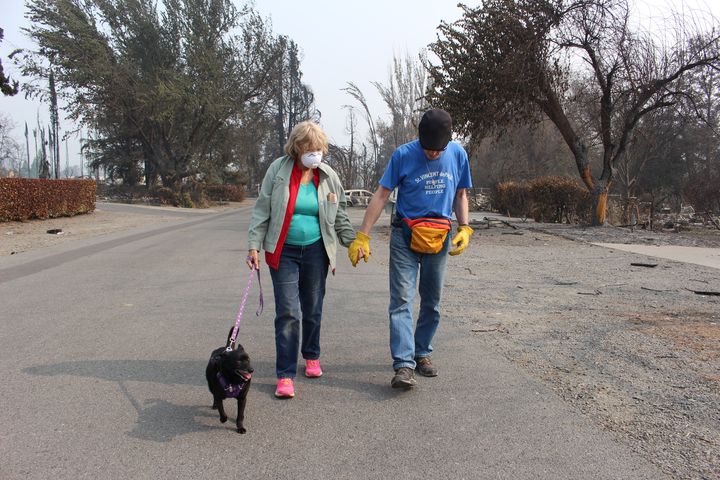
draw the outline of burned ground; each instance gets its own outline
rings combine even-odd
[[[651,460],[674,478],[719,478],[720,469],[720,296],[696,294],[692,291],[720,292],[720,270],[593,246],[586,242],[630,243],[635,240],[622,229],[589,229],[561,226],[563,238],[521,226],[517,231],[503,225],[487,229],[478,229],[466,254],[450,260],[444,297],[444,313],[446,320],[459,323],[475,336],[480,347],[499,350],[522,369],[551,386],[563,398],[631,448]],[[644,233],[646,239],[657,236],[652,243],[710,246],[720,238],[713,235],[698,240]],[[650,262],[658,264],[654,269],[630,264]]]

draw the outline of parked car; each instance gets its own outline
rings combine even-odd
[[[345,195],[349,206],[358,207],[367,207],[368,204],[373,194],[372,192],[366,190],[358,189],[345,190]]]

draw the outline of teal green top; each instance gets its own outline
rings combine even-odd
[[[319,219],[319,212],[318,193],[313,181],[306,185],[301,184],[298,193],[294,211],[289,227],[286,243],[291,245],[304,246],[309,245],[321,239],[321,233]]]
[[[248,229],[247,250],[263,250],[273,253],[277,247],[281,233],[289,200],[289,186],[295,161],[292,157],[285,155],[272,162],[263,178]],[[323,244],[333,273],[337,263],[337,253],[339,246],[347,247],[355,240],[356,234],[346,210],[347,202],[342,184],[336,172],[324,162],[318,166],[319,176],[318,194],[319,208],[319,220]]]

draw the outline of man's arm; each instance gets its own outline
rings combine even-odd
[[[355,239],[348,248],[348,256],[354,268],[362,257],[367,262],[371,254],[369,242],[370,242],[369,232],[373,225],[377,222],[390,195],[391,191],[384,187],[379,186],[369,203],[362,222],[361,226],[358,230]]]
[[[472,228],[468,225],[469,221],[469,210],[467,193],[467,189],[459,189],[456,194],[454,205],[455,212],[458,223],[457,234],[452,238],[451,243],[457,247],[448,253],[453,256],[461,254],[465,250],[469,243],[470,238],[473,232]]]
[[[379,186],[368,204],[362,223],[359,230],[367,235],[372,227],[377,221],[382,213],[385,205],[390,196],[391,192],[392,191],[382,186]]]
[[[469,221],[469,203],[467,193],[467,189],[459,189],[457,190],[453,206],[458,223],[458,225],[468,225]]]

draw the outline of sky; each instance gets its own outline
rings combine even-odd
[[[315,94],[317,107],[321,114],[321,124],[333,142],[344,144],[347,110],[341,107],[348,104],[360,107],[343,89],[350,82],[355,83],[367,98],[373,117],[384,116],[386,109],[376,89],[370,82],[387,83],[394,55],[403,59],[408,55],[417,58],[419,52],[436,39],[438,25],[443,21],[451,22],[460,18],[462,12],[457,6],[458,0],[374,0],[356,1],[318,0],[303,2],[288,0],[257,1],[256,7],[261,14],[271,17],[274,32],[292,37],[302,50],[301,67],[305,82],[310,85]],[[478,1],[467,1],[468,5],[477,5]]]
[[[387,83],[394,55],[403,58],[408,55],[417,58],[418,53],[437,38],[437,27],[442,21],[451,22],[460,18],[462,12],[457,6],[458,0],[375,0],[353,1],[331,0],[256,0],[255,6],[262,16],[270,18],[275,33],[290,36],[301,48],[301,68],[304,80],[312,89],[315,95],[316,105],[322,116],[321,123],[333,143],[348,144],[345,129],[347,112],[343,105],[360,106],[343,90],[349,81],[355,83],[365,95],[374,118],[387,116],[387,110],[372,82]],[[14,48],[32,48],[32,44],[19,29],[28,26],[23,0],[4,0],[0,24],[5,32],[5,38],[0,45],[0,55],[5,71],[18,79],[17,69],[6,57]],[[39,111],[42,123],[47,123],[47,106],[25,99],[22,92],[14,97],[0,97],[0,113],[10,117],[15,124],[15,138],[24,146],[24,121],[33,129]],[[720,2],[709,0],[676,1],[664,0],[638,0],[638,11],[645,26],[661,20],[670,7],[710,11],[720,17]],[[80,165],[79,141],[76,137],[68,140],[71,165]],[[65,165],[65,147],[61,148],[61,165]],[[480,0],[466,0],[468,6],[477,6]]]

